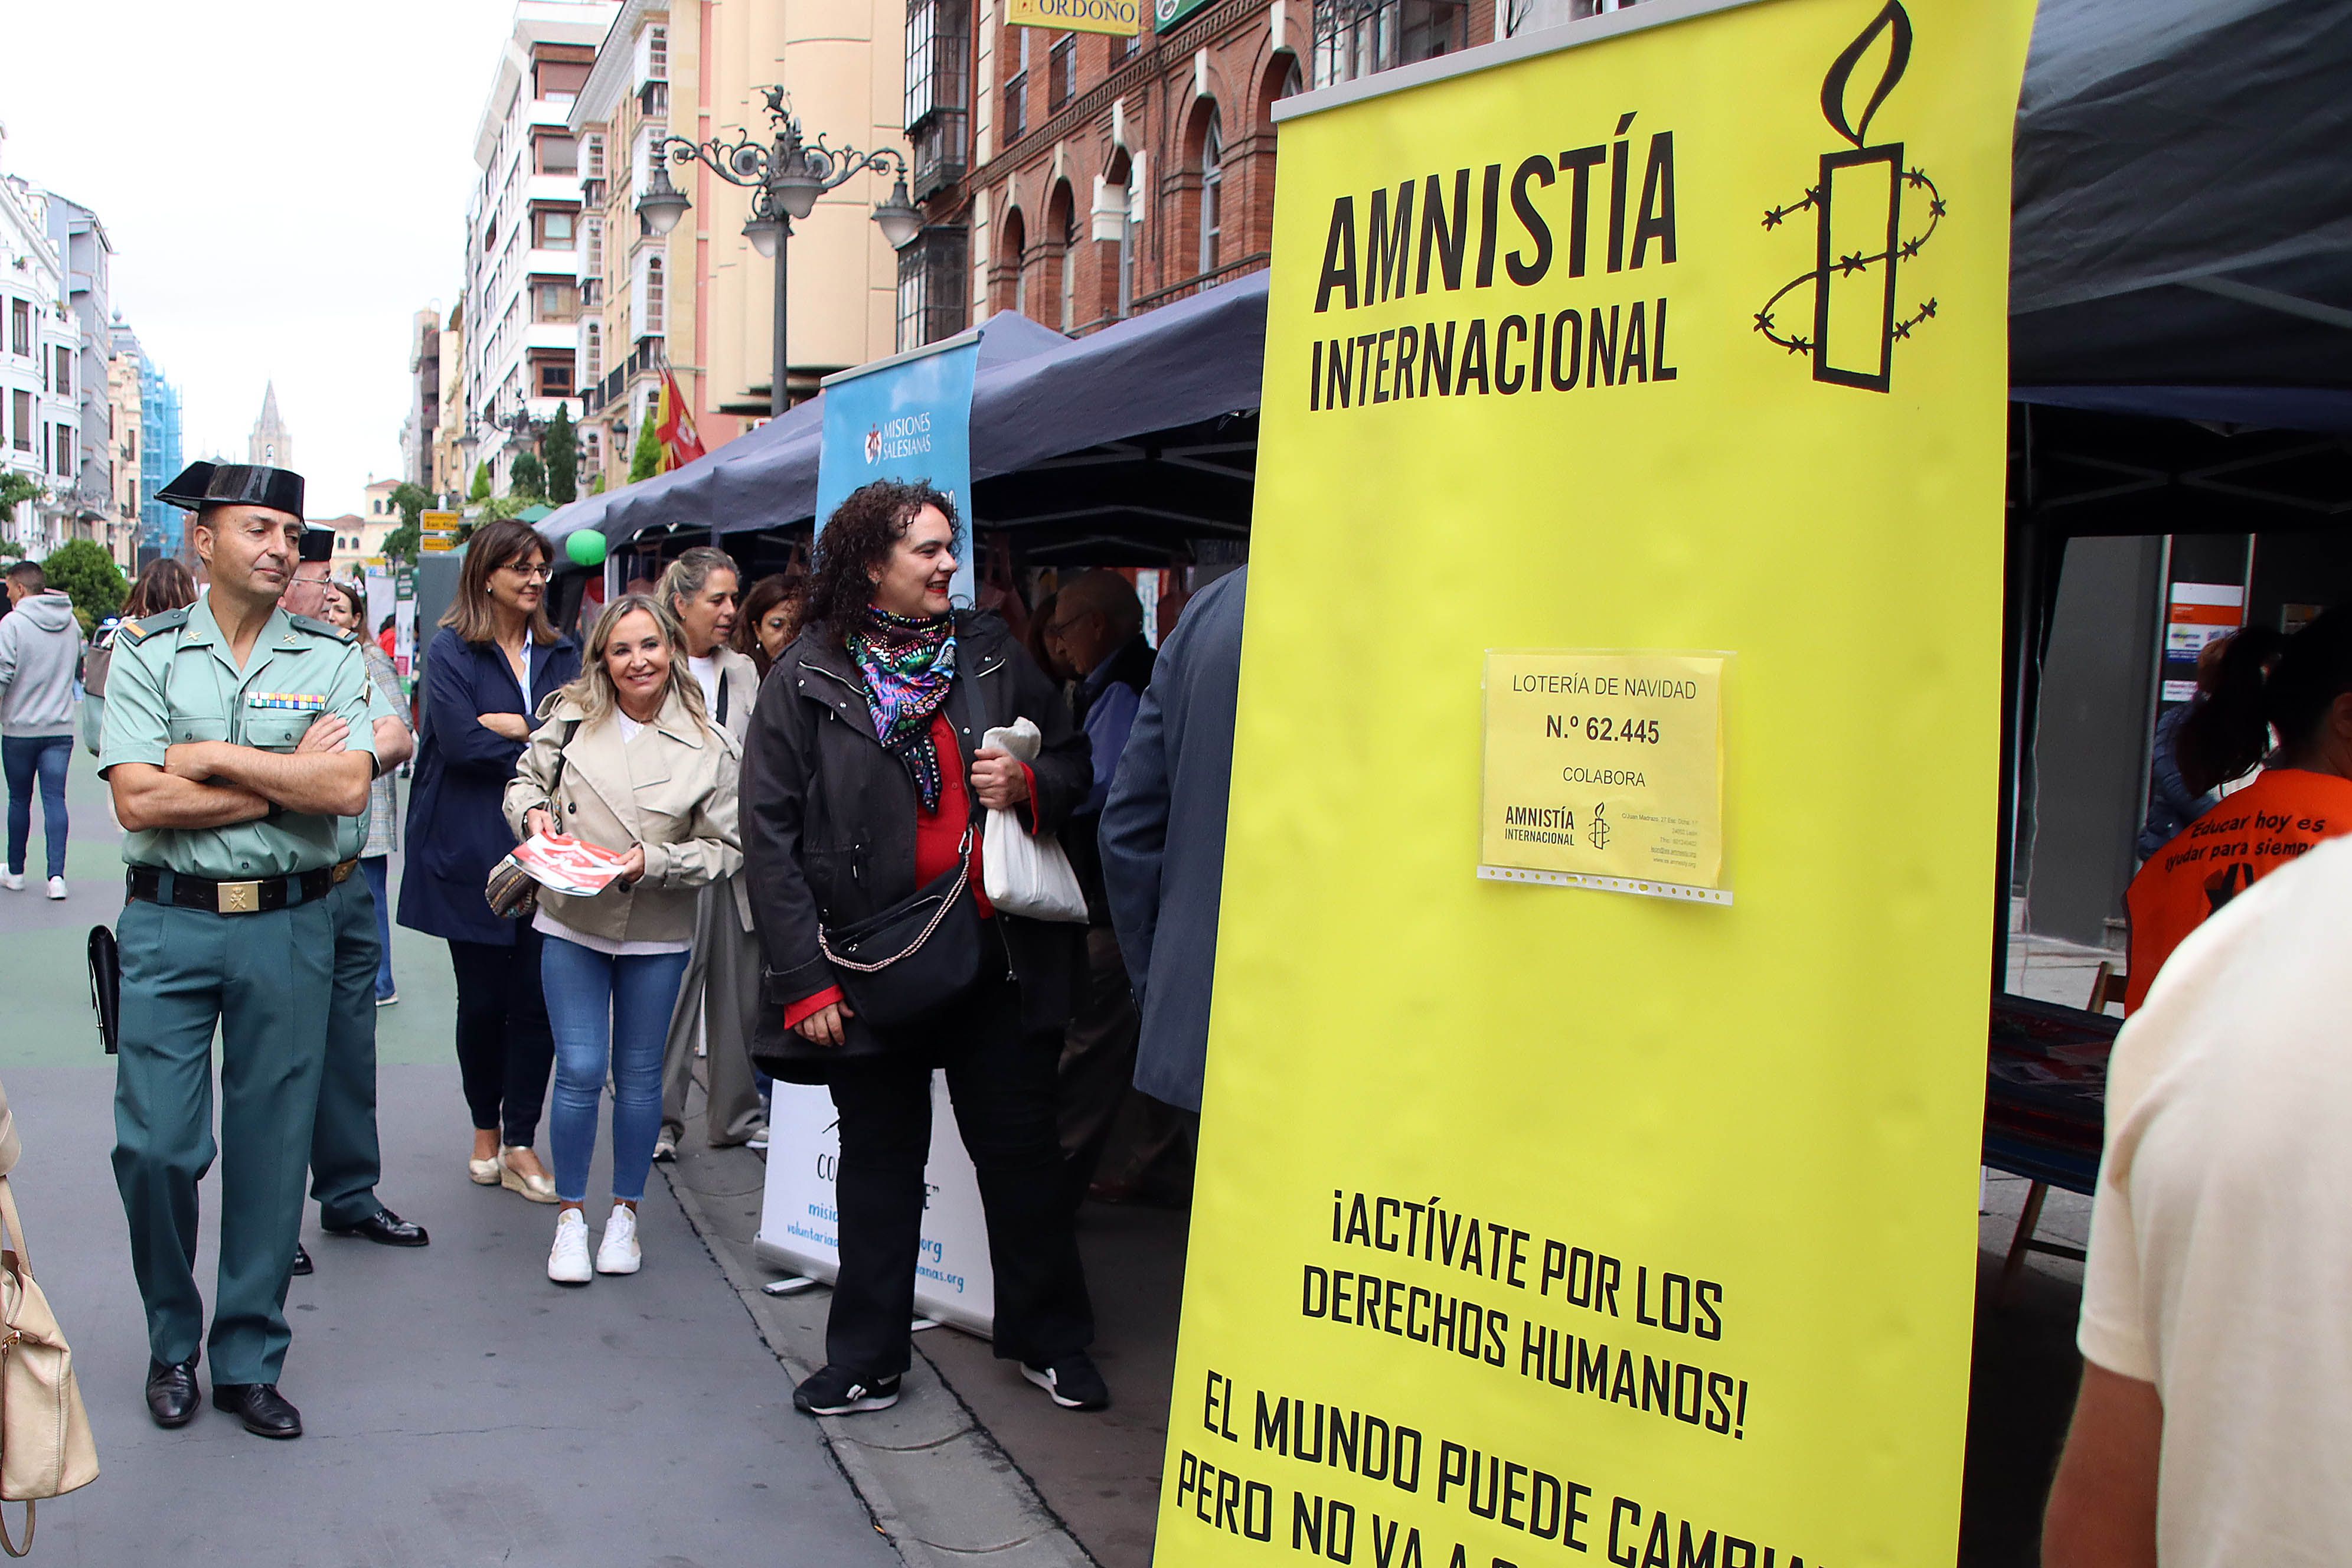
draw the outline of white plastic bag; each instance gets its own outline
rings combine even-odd
[[[1043,921],[1084,923],[1087,918],[1084,897],[1068,858],[1053,834],[1030,835],[1015,811],[990,809],[984,827],[983,889],[991,904],[1001,912]],[[997,749],[1024,763],[1034,763],[1043,739],[1035,724],[1024,716],[1009,728],[992,728],[983,733],[982,750]]]

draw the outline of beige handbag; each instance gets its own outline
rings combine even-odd
[[[26,1502],[25,1538],[21,1547],[8,1536],[4,1519],[0,1521],[0,1549],[16,1557],[28,1552],[33,1540],[35,1500],[58,1496],[88,1484],[100,1474],[94,1441],[74,1374],[69,1348],[33,1275],[19,1213],[7,1175],[17,1159],[19,1145],[4,1091],[0,1089],[0,1500]]]

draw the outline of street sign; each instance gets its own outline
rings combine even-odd
[[[463,515],[455,511],[426,510],[420,513],[420,550],[425,552],[441,552],[455,549]]]
[[[1006,16],[1007,25],[1133,37],[1140,33],[1143,0],[1010,0]]]

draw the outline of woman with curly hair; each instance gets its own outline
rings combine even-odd
[[[928,485],[879,481],[854,492],[819,533],[805,630],[783,651],[761,689],[745,750],[741,799],[746,879],[767,967],[755,1058],[779,1079],[826,1086],[839,1117],[839,1270],[828,1322],[825,1365],[796,1390],[795,1405],[813,1415],[877,1410],[895,1403],[907,1364],[931,1121],[931,1072],[944,1068],[960,1130],[978,1173],[995,1280],[994,1347],[1063,1407],[1101,1409],[1109,1396],[1087,1352],[1094,1328],[1055,1139],[1055,1068],[1073,996],[1079,929],[994,912],[982,893],[983,811],[1012,811],[1032,834],[1057,829],[1091,784],[1088,747],[1051,683],[997,617],[950,608],[959,539],[954,502]],[[858,930],[926,906],[937,915],[920,941],[868,964],[844,958]],[[979,744],[986,730],[1033,721],[1043,740],[1031,763]],[[978,960],[966,968],[913,955],[928,942],[977,930]]]

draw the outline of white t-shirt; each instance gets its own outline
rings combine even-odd
[[[702,691],[707,714],[717,715],[719,675],[716,652],[710,655],[688,658],[689,670]]]
[[[2268,877],[2200,927],[2169,958],[2146,1004],[2122,1032],[2111,1067],[2105,1154],[2096,1194],[2078,1344],[2088,1361],[2157,1387],[2164,1410],[2158,1503],[2158,1560],[2168,1568],[2341,1563],[2352,1537],[2352,972],[2345,948],[2352,925],[2352,839],[2336,839]]]

